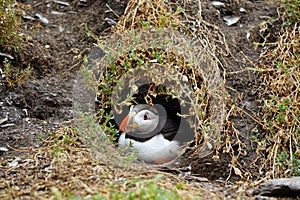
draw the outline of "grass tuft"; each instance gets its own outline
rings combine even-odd
[[[300,105],[300,30],[299,24],[300,20],[299,9],[300,1],[296,0],[286,0],[282,7],[283,11],[278,19],[282,21],[281,33],[277,38],[276,42],[269,46],[267,44],[268,50],[266,53],[261,55],[260,59],[261,63],[259,67],[262,70],[261,79],[264,83],[262,109],[265,134],[258,148],[260,159],[264,164],[260,168],[269,169],[272,177],[293,176],[299,176],[300,172],[300,152],[299,135],[300,119],[299,115]]]
[[[0,46],[8,48],[17,48],[21,41],[20,33],[21,29],[20,24],[21,26],[21,19],[22,11],[20,8],[18,3],[14,0],[0,0]]]
[[[33,71],[31,66],[29,65],[25,68],[24,69],[13,66],[9,60],[5,58],[3,62],[4,67],[3,70],[3,82],[9,86],[10,87],[20,86],[24,84],[30,77]]]

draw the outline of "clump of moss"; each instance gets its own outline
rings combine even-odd
[[[20,30],[21,20],[21,16],[22,12],[15,0],[0,0],[0,45],[3,49],[4,47],[8,48],[12,48],[10,47],[16,48],[20,42],[21,41],[21,37],[19,36]]]

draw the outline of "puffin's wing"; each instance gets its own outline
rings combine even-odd
[[[167,119],[165,124],[161,131],[161,134],[163,134],[164,138],[169,140],[170,141],[175,137],[178,131],[180,122],[180,119]]]

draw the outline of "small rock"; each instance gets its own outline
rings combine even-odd
[[[52,166],[49,166],[45,168],[44,171],[50,173],[52,172],[51,167]]]
[[[80,0],[80,3],[79,1],[78,6],[81,6],[84,7],[82,6],[86,7],[87,5],[87,0]]]
[[[241,8],[238,10],[242,13],[246,13],[246,9],[242,8]]]
[[[158,62],[157,59],[153,59],[153,60],[148,61],[151,63],[157,63]]]
[[[73,11],[68,11],[69,14],[77,14],[79,12]]]
[[[28,115],[28,113],[27,109],[23,108],[25,109],[22,109],[22,110],[27,118]]]
[[[2,124],[6,122],[7,120],[8,122],[8,116],[7,116],[4,118],[0,119],[0,124]]]
[[[210,2],[212,3],[212,5],[218,8],[223,7],[225,7],[225,4],[223,2],[215,1]]]
[[[250,32],[247,32],[246,37],[249,41],[250,36],[251,36]]]
[[[185,75],[182,76],[182,81],[187,82],[188,82],[188,77]]]
[[[21,162],[21,158],[20,157],[16,157],[11,163],[10,162],[8,166],[10,167],[14,167],[18,165],[19,163],[20,160]]]
[[[0,147],[0,151],[1,151],[5,152],[9,150],[5,147]]]
[[[240,19],[240,17],[234,16],[224,16],[223,19],[225,22],[227,26],[231,26],[237,23]]]
[[[116,25],[116,21],[112,20],[114,19],[108,18],[103,19],[105,20],[105,22],[112,26],[114,26],[115,23]]]
[[[60,16],[65,14],[62,12],[55,11],[51,11],[51,14],[55,15],[59,15]]]
[[[53,0],[53,2],[64,6],[69,6],[71,5],[67,2],[60,1],[56,0]]]
[[[15,126],[15,124],[13,123],[9,124],[5,124],[0,126],[1,128],[12,127],[10,126]]]
[[[49,24],[49,20],[41,15],[42,14],[36,14],[36,18],[37,16],[38,18],[42,23],[46,25]]]
[[[21,17],[26,20],[34,21],[37,20],[33,17],[26,15]]]
[[[256,195],[266,196],[277,197],[300,197],[300,177],[292,177],[290,178],[284,178],[274,179],[266,182],[260,185],[258,189],[254,190],[253,194]]]

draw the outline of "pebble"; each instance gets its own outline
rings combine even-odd
[[[0,151],[1,151],[5,152],[9,150],[5,147],[0,147]]]
[[[225,7],[225,4],[223,2],[215,1],[210,2],[212,3],[212,5],[218,8],[223,7]]]
[[[8,166],[11,167],[16,167],[19,163],[20,160],[21,162],[21,158],[20,157],[16,157],[11,163],[10,162]]]
[[[4,118],[0,119],[0,124],[2,124],[6,122],[7,120],[8,122],[8,116],[7,116]]]
[[[5,124],[0,126],[1,128],[12,127],[10,126],[15,126],[15,124],[13,123],[9,123],[11,124]]]
[[[231,26],[237,23],[240,19],[240,17],[234,16],[224,16],[223,19],[225,22],[227,26]]]
[[[112,26],[117,23],[115,22],[117,21],[112,20],[114,19],[108,18],[103,19],[105,20],[105,22]]]
[[[69,6],[71,5],[67,2],[55,0],[53,0],[53,2],[64,6]]]
[[[42,14],[37,14],[34,16],[38,17],[38,18],[42,23],[46,25],[49,24],[49,20],[41,15]]]

